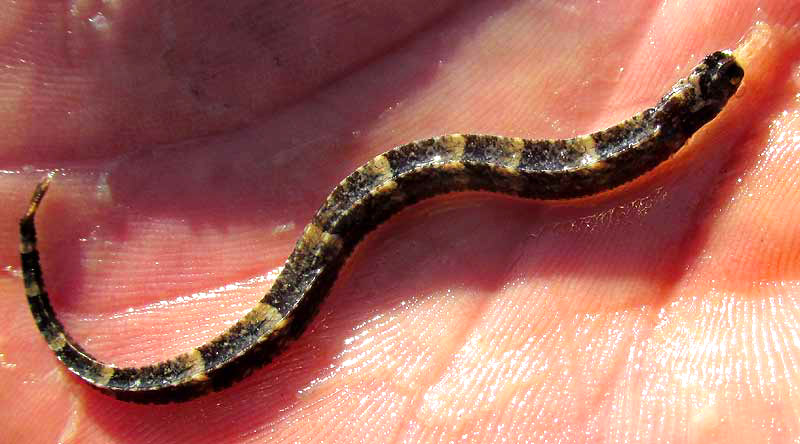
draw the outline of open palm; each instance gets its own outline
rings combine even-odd
[[[655,2],[549,4],[509,1],[350,2],[201,2],[77,3],[68,10],[28,1],[7,8],[0,66],[3,127],[0,186],[6,198],[0,236],[6,273],[1,281],[0,392],[2,435],[15,442],[680,442],[790,442],[800,437],[800,353],[796,278],[798,242],[795,167],[800,160],[797,77],[800,37],[783,29],[798,23],[798,3],[781,1],[755,6],[705,3],[690,11]],[[45,281],[66,329],[94,355],[119,365],[149,364],[202,344],[236,320],[262,296],[307,221],[337,181],[378,153],[411,140],[454,132],[489,133],[532,138],[559,138],[601,129],[649,106],[709,51],[733,46],[753,29],[745,55],[746,81],[727,109],[675,159],[639,181],[603,196],[553,205],[478,193],[440,197],[404,211],[367,238],[350,261],[308,332],[276,360],[232,388],[186,403],[156,406],[126,404],[92,391],[60,367],[33,325],[20,284],[16,223],[36,182],[48,170],[59,170],[38,218]]]

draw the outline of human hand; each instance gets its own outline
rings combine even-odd
[[[797,84],[790,82],[798,61],[797,38],[777,31],[747,71],[740,98],[679,157],[643,180],[599,198],[553,205],[475,193],[436,199],[400,214],[369,237],[354,255],[310,330],[281,357],[234,387],[184,404],[141,406],[122,403],[89,390],[58,365],[31,322],[19,282],[16,223],[41,171],[61,168],[39,219],[44,276],[66,328],[95,355],[120,365],[149,364],[205,342],[241,316],[269,288],[268,272],[281,265],[297,236],[330,189],[358,165],[394,145],[437,134],[467,131],[552,139],[600,129],[650,105],[708,51],[732,45],[753,25],[753,16],[719,6],[689,13],[646,5],[535,5],[514,3],[369,5],[358,1],[328,9],[319,4],[214,6],[106,5],[102,16],[78,3],[74,14],[52,15],[30,3],[31,14],[8,21],[7,70],[3,185],[8,199],[1,236],[8,272],[3,284],[2,387],[6,431],[17,441],[133,442],[496,441],[565,442],[786,440],[800,435],[795,413],[794,235],[792,198]],[[795,24],[789,6],[761,9],[762,20],[775,27]],[[67,43],[52,51],[58,36]]]

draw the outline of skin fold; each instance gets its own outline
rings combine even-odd
[[[511,2],[384,4],[347,1],[335,8],[312,2],[293,7],[243,3],[230,7],[77,2],[69,10],[24,3],[4,6],[0,107],[3,125],[0,184],[6,196],[0,238],[6,269],[1,282],[4,332],[0,334],[0,406],[4,435],[23,442],[451,442],[654,442],[790,442],[800,436],[797,385],[796,208],[798,39],[788,30],[799,19],[793,2],[703,6],[691,13],[661,3],[544,5]],[[608,195],[554,206],[476,193],[435,199],[404,212],[370,236],[349,262],[309,332],[276,361],[232,388],[185,404],[153,407],[124,404],[93,392],[60,369],[34,327],[23,298],[17,251],[17,220],[44,168],[63,171],[37,219],[48,288],[68,330],[97,357],[122,365],[149,364],[205,342],[243,314],[266,291],[300,231],[332,186],[357,166],[390,146],[437,134],[464,132],[561,138],[608,126],[653,103],[671,83],[711,50],[733,46],[758,27],[739,101],[694,140],[691,150],[640,181]]]

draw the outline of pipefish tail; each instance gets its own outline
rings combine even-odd
[[[301,335],[311,321],[349,255],[365,235],[400,210],[422,200],[444,193],[481,190],[540,200],[568,199],[596,194],[636,179],[673,155],[699,129],[719,113],[738,88],[745,72],[730,51],[717,51],[704,58],[686,78],[680,79],[656,105],[612,127],[595,133],[562,140],[533,140],[485,135],[449,135],[412,142],[390,150],[370,160],[339,183],[307,225],[274,284],[250,312],[220,335],[200,346],[165,361],[141,367],[119,368],[96,359],[72,339],[58,319],[45,289],[36,241],[34,218],[51,181],[51,174],[38,184],[27,211],[20,222],[20,248],[25,291],[36,325],[59,360],[72,372],[96,389],[122,400],[143,403],[163,403],[183,401],[230,386],[279,354],[289,341]]]

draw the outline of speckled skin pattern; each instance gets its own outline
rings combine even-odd
[[[729,50],[709,54],[687,77],[678,81],[656,106],[603,131],[564,140],[530,140],[483,135],[448,135],[409,143],[379,155],[346,177],[331,193],[304,231],[273,286],[252,310],[228,330],[207,343],[164,362],[137,368],[119,368],[96,360],[71,339],[54,313],[44,286],[33,218],[49,185],[52,173],[37,186],[29,207],[20,224],[21,241],[20,245],[25,291],[35,322],[58,359],[71,371],[92,386],[118,399],[143,403],[163,403],[183,401],[226,387],[267,363],[306,329],[351,252],[366,234],[400,210],[426,198],[450,192],[481,190],[535,199],[567,199],[596,194],[634,180],[674,154],[694,132],[717,115],[737,89],[745,73]]]

